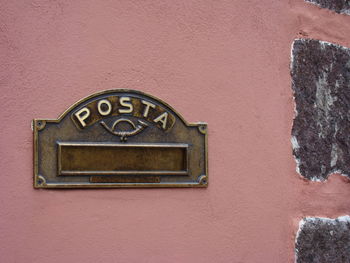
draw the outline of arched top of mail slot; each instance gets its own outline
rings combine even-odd
[[[113,90],[108,90],[93,94],[80,100],[74,104],[61,115],[58,120],[59,121],[69,114],[70,114],[73,121],[78,128],[83,129],[92,125],[108,117],[117,116],[121,118],[124,116],[133,116],[141,120],[152,123],[162,130],[166,131],[172,128],[177,119],[181,121],[188,126],[197,125],[199,124],[191,124],[185,121],[183,117],[178,112],[165,102],[151,95],[136,90],[122,89],[115,89]]]

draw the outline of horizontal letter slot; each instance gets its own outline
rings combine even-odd
[[[58,145],[58,175],[73,176],[80,176],[84,175],[88,176],[95,175],[103,176],[110,175],[152,175],[156,176],[165,175],[188,175],[187,160],[188,152],[187,154],[188,144],[114,144],[92,143],[59,143]]]

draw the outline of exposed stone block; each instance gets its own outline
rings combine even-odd
[[[348,0],[306,0],[304,1],[309,2],[317,5],[322,8],[326,8],[336,12],[337,13],[345,14],[350,15],[350,1]]]
[[[309,217],[311,218],[305,218],[300,221],[299,228],[296,239],[295,249],[296,263],[350,263],[350,216],[344,216],[336,219]]]
[[[310,180],[321,181],[326,179],[332,173],[337,172],[349,177],[350,173],[350,49],[338,45],[316,40],[308,39],[298,39],[294,41],[292,48],[292,61],[291,65],[292,87],[294,94],[296,115],[293,122],[292,133],[292,141],[293,153],[297,162],[297,171],[304,177]]]

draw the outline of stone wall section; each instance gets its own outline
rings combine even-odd
[[[300,221],[299,228],[296,239],[296,263],[317,263],[321,262],[344,263],[350,262],[350,216],[344,216],[335,219],[312,217],[305,218]]]
[[[334,44],[328,42],[310,39],[296,39],[292,47],[292,62],[291,66],[292,84],[295,102],[295,118],[293,122],[292,135],[292,141],[293,153],[297,162],[297,170],[304,178],[315,181],[325,181],[331,173],[340,173],[349,177],[350,171],[350,156],[348,152],[350,148],[350,139],[349,135],[350,123],[350,49]]]
[[[305,1],[316,5],[322,8],[326,8],[337,13],[341,14],[345,14],[350,15],[350,1],[346,0],[305,0]]]
[[[300,38],[293,42],[291,54],[291,67],[292,87],[295,104],[295,117],[293,121],[291,142],[298,173],[306,180],[315,183],[326,183],[329,176],[335,173],[350,178],[350,65],[350,49],[332,42],[331,39],[316,40],[318,39]],[[302,218],[295,240],[295,263],[345,263],[350,262],[350,217],[346,215],[334,219],[314,216]],[[344,0],[304,0],[320,7],[329,9],[337,13],[350,15],[350,1]]]

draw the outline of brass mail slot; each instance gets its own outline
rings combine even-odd
[[[172,107],[154,96],[135,90],[116,89],[99,92],[91,95],[79,101],[66,110],[58,119],[33,119],[34,145],[34,188],[136,188],[143,187],[147,188],[160,187],[208,187],[207,124],[202,122],[194,123],[189,123]]]
[[[63,176],[91,176],[96,175],[100,176],[111,175],[158,175],[188,175],[188,144],[142,144],[84,143],[70,143],[58,142],[58,175]]]

